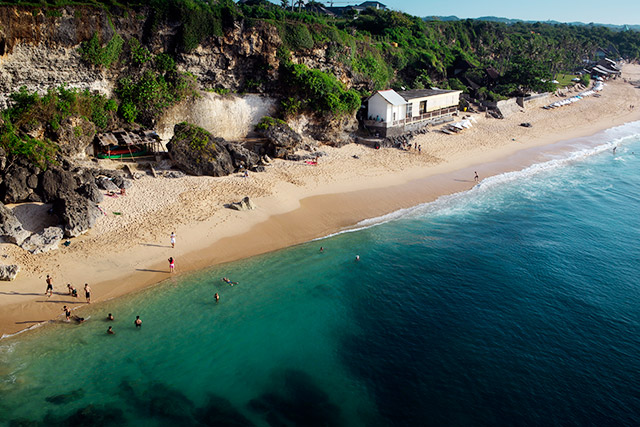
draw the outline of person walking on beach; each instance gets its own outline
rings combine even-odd
[[[65,305],[63,308],[64,314],[65,312],[66,320],[68,323],[70,320],[71,312],[69,308]]]
[[[136,328],[140,328],[142,324],[142,321],[139,316],[136,316],[136,319],[134,323]]]
[[[475,173],[474,181],[477,183],[479,182],[479,177],[477,171],[473,173]]]
[[[168,260],[170,269],[170,273],[172,273],[174,272],[175,264],[175,260],[171,256]]]
[[[173,249],[175,246],[176,235],[175,232],[172,232],[170,236],[170,242]]]
[[[86,300],[86,302],[90,304],[90,299],[91,289],[87,283],[85,283],[84,288]]]
[[[47,274],[46,279],[47,287],[45,293],[45,295],[49,294],[48,297],[51,297],[52,295],[53,287],[52,282],[52,278],[48,275]]]

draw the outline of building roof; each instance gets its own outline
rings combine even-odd
[[[387,9],[387,6],[379,2],[375,1],[366,1],[357,6],[366,8],[369,7],[373,7],[377,9]]]
[[[403,105],[407,103],[407,102],[402,96],[392,89],[381,91],[376,92],[381,95],[388,102],[393,105]]]
[[[458,92],[462,91],[451,90],[431,89],[416,89],[412,90],[401,91],[397,94],[405,100],[408,101],[412,99],[421,98],[440,94]]]

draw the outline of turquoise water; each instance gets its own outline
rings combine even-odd
[[[487,178],[473,190],[360,224],[357,230],[259,257],[176,278],[138,294],[99,307],[83,325],[72,325],[61,322],[0,341],[0,425],[257,425],[262,426],[367,425],[640,425],[640,246],[640,124],[635,123],[575,143],[571,153],[551,158],[522,171]],[[232,288],[219,280],[225,275],[240,283]],[[144,321],[141,329],[132,325],[137,314]],[[108,311],[116,316],[114,323],[102,320]],[[104,333],[110,324],[117,334]]]

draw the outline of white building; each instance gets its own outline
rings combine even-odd
[[[423,89],[397,92],[391,89],[377,92],[369,98],[368,103],[366,126],[381,136],[389,136],[398,135],[421,127],[444,116],[452,115],[457,109],[460,94],[463,91],[455,90]]]

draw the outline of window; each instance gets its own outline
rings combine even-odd
[[[427,101],[425,100],[420,102],[419,113],[421,114],[425,114],[427,111]]]
[[[406,117],[408,118],[412,117],[412,103],[408,103],[406,109]]]

